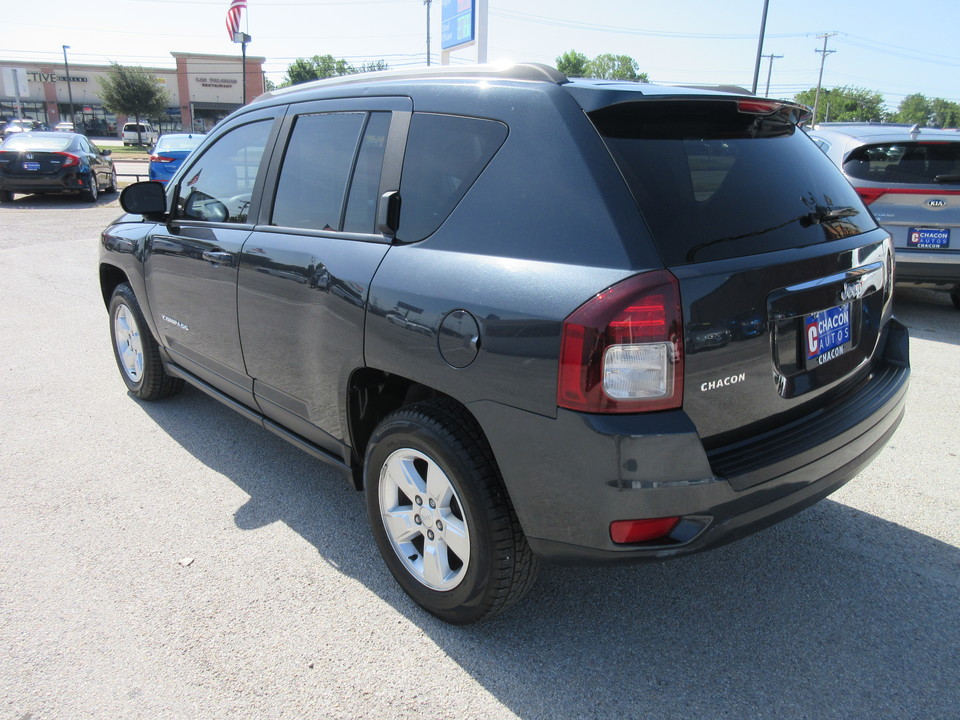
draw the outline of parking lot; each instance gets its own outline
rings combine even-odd
[[[495,621],[464,628],[446,626],[412,604],[391,578],[372,543],[361,497],[336,473],[195,390],[160,403],[141,404],[126,393],[113,359],[96,270],[98,232],[121,212],[114,194],[92,205],[70,199],[21,196],[0,208],[0,348],[2,507],[0,518],[0,705],[3,719],[162,718],[957,718],[960,714],[960,316],[947,295],[907,288],[899,292],[895,312],[911,328],[913,373],[906,418],[888,446],[867,470],[829,499],[778,526],[709,553],[661,564],[612,568],[546,567],[528,599]]]

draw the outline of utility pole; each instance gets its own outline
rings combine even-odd
[[[756,94],[758,82],[762,53],[765,30],[769,0],[764,0],[761,24],[760,29],[754,75],[753,80],[752,91],[754,95]]]
[[[74,109],[72,95],[72,87],[68,61],[67,56],[67,51],[71,47],[67,45],[62,45],[64,57],[65,70],[68,92],[69,106],[70,122],[75,124]],[[76,129],[76,125],[74,125],[75,131]]]
[[[816,36],[824,40],[824,45],[822,50],[817,49],[816,52],[821,54],[821,58],[818,82],[813,110],[813,116],[811,121],[811,125],[815,125],[817,120],[817,111],[821,92],[822,80],[825,58],[830,54],[837,51],[833,50],[827,50],[827,43],[830,37],[836,36],[837,32],[827,33]]]
[[[427,66],[431,66],[431,50],[430,27],[430,12],[432,0],[423,0],[423,3],[426,7],[426,33],[427,55]]]
[[[769,59],[768,74],[766,84],[765,96],[769,97],[769,93],[772,71],[773,59],[781,59],[785,56],[781,55],[770,54],[762,56]]]

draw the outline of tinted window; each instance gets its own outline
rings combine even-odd
[[[470,187],[505,140],[507,133],[507,126],[495,121],[455,116],[415,113],[412,118],[404,160],[400,189],[401,209],[398,238],[407,241],[420,240],[432,234],[446,218]]]
[[[852,151],[844,164],[844,171],[854,178],[884,183],[931,183],[960,181],[960,158],[960,142],[921,142],[896,143],[865,145]]]
[[[219,222],[245,223],[247,219],[247,214],[262,155],[271,129],[272,121],[266,120],[241,126],[222,136],[199,157],[191,166],[179,188],[178,217]]]
[[[339,230],[346,189],[361,132],[367,119],[365,113],[332,113],[302,116],[297,119],[283,161],[274,206],[272,224],[281,226],[322,230]]]
[[[345,232],[373,233],[375,228],[375,219],[379,187],[390,117],[390,113],[378,112],[370,115],[363,137],[350,186],[349,195],[343,227]]]
[[[590,115],[620,167],[651,230],[664,263],[674,265],[748,255],[808,245],[857,234],[876,228],[875,224],[858,197],[830,160],[795,126],[777,116],[762,117],[738,111],[736,102],[648,102],[617,105]]]

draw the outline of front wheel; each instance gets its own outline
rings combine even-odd
[[[8,203],[13,201],[14,197],[13,192],[6,190],[0,190],[0,203]]]
[[[953,291],[950,296],[953,303],[956,309],[960,310],[960,291]]]
[[[432,401],[406,407],[386,417],[374,431],[367,449],[364,472],[367,508],[373,534],[385,562],[399,584],[416,603],[445,622],[467,624],[498,613],[521,599],[535,581],[537,563],[523,534],[488,444],[468,411],[450,401]]]
[[[163,367],[158,344],[149,330],[134,292],[127,283],[122,283],[114,290],[109,307],[112,341],[115,357],[121,376],[129,391],[143,400],[157,400],[177,393],[183,386],[183,380],[168,375]]]

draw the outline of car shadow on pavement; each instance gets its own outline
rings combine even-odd
[[[119,192],[111,193],[101,192],[95,203],[84,199],[75,194],[34,194],[28,195],[16,194],[11,202],[0,203],[0,210],[7,209],[45,209],[68,210],[81,210],[98,206],[107,206],[115,203],[119,210]]]
[[[921,339],[960,345],[960,310],[955,308],[948,292],[909,286],[896,286],[894,298],[894,313],[899,320],[909,327],[911,337]]]
[[[469,627],[450,627],[422,611],[403,594],[381,562],[368,529],[362,496],[349,486],[346,478],[190,387],[174,401],[140,405],[146,413],[192,455],[250,495],[233,517],[238,528],[252,531],[280,520],[312,545],[324,561],[368,588],[426,634],[431,642],[512,712],[521,718],[760,717],[796,718],[857,717],[950,717],[960,704],[960,551],[955,547],[829,499],[770,529],[714,551],[664,563],[608,568],[542,566],[540,578],[528,598],[498,618]],[[853,482],[870,483],[869,471]]]

